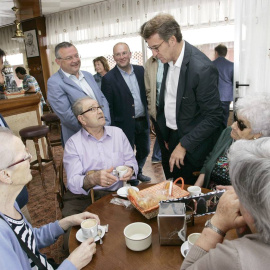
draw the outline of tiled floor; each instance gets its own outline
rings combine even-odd
[[[55,174],[52,166],[47,168],[45,174],[46,190],[44,190],[42,186],[40,177],[37,172],[33,172],[33,178],[28,187],[29,197],[28,209],[30,213],[32,219],[32,223],[33,227],[38,227],[61,218],[61,212],[58,205],[54,191]],[[158,183],[165,180],[161,164],[152,164],[151,161],[152,150],[154,141],[154,138],[151,134],[151,151],[144,168],[143,173],[148,176],[152,177],[152,183]],[[54,258],[56,262],[61,262],[69,255],[62,250],[62,237],[60,237],[57,242],[53,245],[49,247],[42,250],[49,258]],[[63,151],[62,147],[58,146],[54,148],[54,156],[58,165],[62,157]],[[53,133],[57,132],[53,130]]]

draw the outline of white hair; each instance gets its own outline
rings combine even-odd
[[[0,170],[5,168],[14,162],[15,154],[13,150],[13,144],[12,140],[15,136],[11,130],[7,128],[3,127],[0,127],[0,157],[1,155]]]
[[[236,113],[247,119],[250,123],[253,134],[260,133],[262,134],[262,137],[270,137],[270,95],[267,93],[257,93],[259,94],[248,95],[242,98],[238,99],[235,105]]]
[[[261,138],[257,140],[237,140],[230,148],[228,156],[229,160],[229,171],[232,184],[239,198],[239,200],[244,207],[254,219],[256,229],[265,243],[270,243],[270,164],[270,138]]]

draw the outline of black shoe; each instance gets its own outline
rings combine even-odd
[[[139,184],[139,180],[133,179],[135,180],[129,180],[126,182],[132,186],[137,186]]]
[[[147,182],[151,181],[151,178],[142,174],[138,174],[137,177],[137,179],[141,181],[142,182]]]

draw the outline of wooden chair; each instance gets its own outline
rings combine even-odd
[[[57,172],[55,180],[55,192],[59,206],[60,209],[63,209],[64,205],[64,201],[63,199],[64,195],[67,190],[64,181],[64,172],[63,163],[63,159],[62,159],[57,169]],[[95,199],[94,198],[94,190],[92,189],[91,188],[90,193],[92,203],[94,203]]]

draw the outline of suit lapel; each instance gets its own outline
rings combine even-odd
[[[119,86],[118,88],[120,88],[117,90],[124,91],[126,93],[128,93],[133,99],[133,97],[130,90],[123,77],[121,73],[118,69],[116,65],[113,70],[116,80]]]

